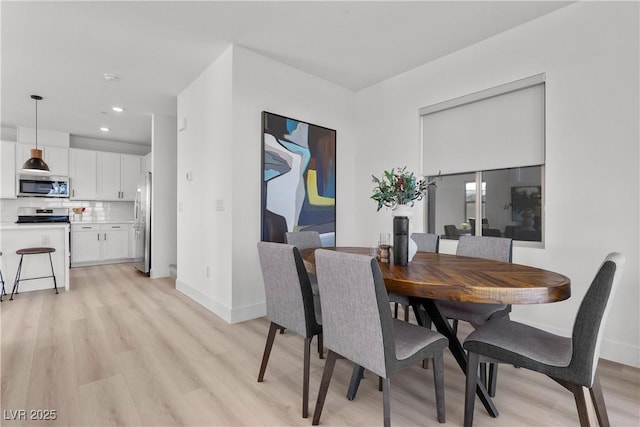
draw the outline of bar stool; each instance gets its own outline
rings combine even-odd
[[[0,267],[0,281],[2,285],[2,288],[0,292],[0,302],[2,301],[2,297],[5,295],[6,295],[5,287],[5,283],[2,275],[1,266]],[[2,252],[0,250],[0,256],[2,256]]]
[[[12,292],[10,300],[13,300],[13,295],[19,293],[18,290],[19,282],[21,281],[39,279],[43,278],[52,277],[53,278],[55,293],[58,294],[57,284],[54,271],[51,255],[52,252],[55,252],[55,248],[45,247],[32,247],[30,248],[25,248],[17,250],[16,254],[20,255],[20,259]],[[48,254],[51,267],[52,275],[22,279],[20,278],[23,259],[24,255],[36,255],[39,254]]]

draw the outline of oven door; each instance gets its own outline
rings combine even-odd
[[[17,196],[22,197],[41,197],[64,198],[69,198],[68,177],[43,176],[21,175],[17,181]]]

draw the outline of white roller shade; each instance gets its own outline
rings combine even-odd
[[[545,132],[545,96],[544,73],[421,109],[423,156],[423,175],[434,175],[440,171],[445,174],[537,165],[544,164]]]

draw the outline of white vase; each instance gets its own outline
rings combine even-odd
[[[418,246],[417,248],[417,243],[410,237],[409,236],[408,243],[408,260],[410,263],[417,252]]]
[[[392,216],[396,217],[403,216],[410,218],[413,216],[412,206],[407,204],[398,204],[392,211]]]

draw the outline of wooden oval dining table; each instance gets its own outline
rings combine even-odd
[[[538,268],[512,263],[463,256],[426,252],[418,252],[410,263],[404,266],[387,263],[379,263],[386,287],[389,292],[410,296],[413,307],[423,306],[437,330],[449,339],[449,348],[463,372],[466,372],[466,354],[451,325],[439,310],[437,300],[446,300],[479,303],[504,304],[534,304],[558,302],[569,298],[571,294],[569,278],[561,274]],[[494,417],[498,415],[498,411],[480,380],[476,391],[489,414]],[[315,249],[302,249],[301,253],[307,272],[315,274]],[[340,252],[369,255],[369,248],[357,247],[331,247],[326,249]],[[359,380],[354,369],[354,377],[347,396],[352,399],[357,389]]]

